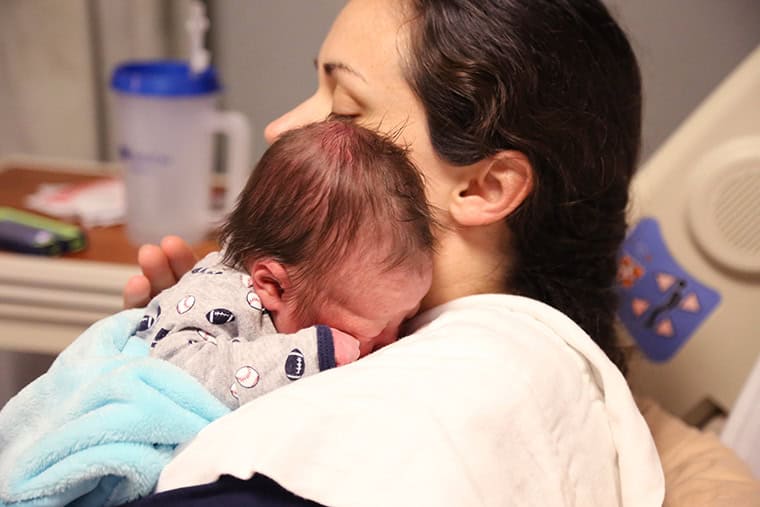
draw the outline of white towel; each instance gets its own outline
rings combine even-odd
[[[262,397],[209,425],[164,468],[157,491],[212,482],[223,473],[246,479],[256,472],[263,473],[294,493],[330,506],[455,506],[496,505],[660,506],[664,496],[664,481],[659,459],[646,423],[636,407],[623,377],[592,340],[565,315],[539,302],[515,296],[483,295],[459,299],[423,314],[414,323],[420,328],[413,334],[353,364],[304,379]]]

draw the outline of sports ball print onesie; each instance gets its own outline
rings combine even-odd
[[[333,337],[329,327],[318,325],[290,334],[278,333],[271,318],[253,289],[250,276],[246,273],[222,264],[220,253],[214,252],[202,259],[172,287],[160,293],[149,304],[135,334],[151,343],[151,356],[166,360],[188,372],[201,382],[210,392],[232,409],[236,408],[250,400],[300,378],[335,366]]]

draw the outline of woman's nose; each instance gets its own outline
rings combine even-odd
[[[330,105],[317,94],[315,94],[288,112],[268,124],[265,129],[264,134],[267,143],[271,144],[284,133],[288,131],[304,125],[325,119],[330,112]]]

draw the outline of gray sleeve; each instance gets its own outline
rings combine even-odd
[[[187,328],[166,334],[156,345],[154,352],[157,356],[167,360],[191,374],[219,399],[233,409],[257,397],[301,378],[335,366],[333,338],[330,329],[325,326],[315,326],[290,334],[270,334],[253,337],[249,341],[222,335],[213,336],[204,330]]]
[[[187,371],[223,402],[232,408],[301,377],[335,366],[333,337],[330,329],[324,326],[311,327],[292,334],[280,334],[252,288],[248,274],[223,265],[219,253],[212,253],[200,261],[176,284],[155,297],[148,306],[135,334],[151,343],[151,356],[166,360]]]

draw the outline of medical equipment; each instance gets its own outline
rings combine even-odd
[[[631,224],[635,227],[650,220],[656,227],[678,273],[662,270],[652,273],[654,292],[659,292],[659,301],[642,297],[624,298],[621,316],[628,310],[630,321],[639,316],[648,332],[664,343],[679,342],[659,358],[665,362],[644,358],[634,361],[630,381],[637,391],[657,399],[667,409],[694,424],[713,411],[730,412],[760,352],[760,154],[760,46],[715,90],[656,153],[635,177],[632,190]],[[621,280],[633,285],[647,269],[632,255],[625,265],[621,259]],[[697,283],[717,293],[718,301],[711,309],[695,289]],[[697,325],[685,331],[678,326],[689,313]],[[655,308],[660,312],[652,318]]]
[[[189,62],[190,68],[193,74],[200,74],[207,70],[210,63],[210,52],[204,48],[203,39],[209,27],[209,20],[205,12],[205,7],[200,1],[196,0],[189,5],[190,13],[185,26],[190,38],[190,55]]]
[[[203,35],[209,24],[201,5],[196,3],[191,6],[191,16],[187,24],[192,48],[189,62],[156,60],[123,63],[116,68],[111,79],[111,87],[116,96],[118,147],[119,158],[125,167],[124,178],[126,189],[126,228],[128,237],[133,244],[158,243],[165,235],[178,234],[192,244],[202,241],[220,216],[211,210],[211,180],[213,164],[214,133],[225,134],[229,141],[227,145],[228,192],[224,196],[224,212],[229,212],[250,171],[250,126],[246,117],[238,112],[218,111],[216,106],[222,86],[214,68],[209,65],[210,55],[202,46]]]

